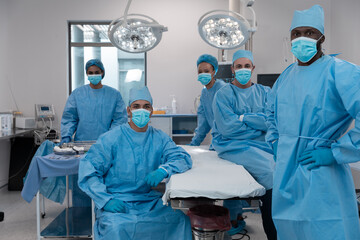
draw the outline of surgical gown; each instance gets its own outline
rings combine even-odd
[[[74,90],[68,99],[64,110],[61,122],[61,138],[68,137],[72,138],[73,134],[75,133],[74,141],[84,141],[97,140],[100,135],[115,127],[128,121],[127,114],[124,102],[119,91],[105,85],[100,89],[93,89],[88,85],[84,85]],[[77,182],[77,175],[73,175],[70,180],[70,187],[73,188],[73,206],[90,206],[91,203],[85,194],[80,191],[76,184]]]
[[[274,174],[273,201],[273,218],[280,240],[296,239],[319,240],[337,239],[346,240],[360,239],[359,220],[354,187],[351,172],[348,163],[359,161],[360,151],[360,67],[347,62],[330,56],[323,56],[309,66],[300,66],[296,63],[289,66],[279,77],[269,97],[267,110],[269,130],[266,138],[268,142],[278,139],[276,168]],[[329,166],[322,166],[312,170],[308,170],[306,165],[299,165],[298,159],[304,151],[314,150],[319,148],[331,148],[337,163]],[[355,127],[343,136],[353,119],[355,119]]]
[[[147,174],[161,167],[167,171],[170,176],[176,173],[184,172],[191,168],[192,164],[190,156],[173,142],[168,135],[161,131],[149,126],[146,132],[135,132],[128,124],[124,124],[101,136],[97,142],[91,148],[85,158],[81,160],[79,170],[79,187],[92,198],[96,206],[96,221],[94,227],[94,232],[96,239],[113,240],[139,239],[176,240],[181,239],[192,240],[190,221],[180,210],[173,211],[170,206],[163,206],[160,193],[151,189],[144,180]],[[124,201],[127,207],[126,213],[113,213],[104,211],[103,207],[112,197]]]
[[[68,99],[64,110],[61,122],[61,138],[68,137],[72,138],[72,137],[75,132],[75,141],[82,141],[97,140],[98,137],[105,132],[115,127],[128,121],[126,109],[124,102],[119,91],[105,85],[100,89],[93,89],[88,85],[84,85],[74,90]]]
[[[195,135],[192,139],[190,145],[197,146],[199,146],[203,141],[207,134],[211,129],[214,121],[214,116],[213,112],[212,107],[213,100],[216,93],[219,89],[226,85],[227,84],[223,81],[219,79],[220,80],[216,80],[212,88],[208,89],[205,86],[202,90],[200,98],[200,104],[197,113],[198,125],[196,129],[195,130]]]
[[[272,188],[274,163],[273,159],[272,150],[265,141],[265,135],[267,130],[265,113],[265,105],[267,94],[270,88],[257,84],[253,84],[250,88],[242,89],[232,84],[228,84],[219,90],[216,95],[213,104],[214,117],[215,119],[212,134],[213,137],[212,144],[220,157],[235,163],[241,165],[254,177],[256,181],[262,185],[268,190]],[[241,115],[243,115],[243,119],[239,120]]]

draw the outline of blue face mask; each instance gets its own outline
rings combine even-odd
[[[205,86],[205,85],[209,84],[210,80],[211,82],[212,77],[210,73],[202,73],[198,75],[198,81],[202,83],[201,84]]]
[[[243,69],[239,69],[235,71],[235,77],[236,79],[240,84],[245,85],[250,81],[251,75],[251,69],[245,68],[241,68]]]
[[[304,37],[300,37],[295,39],[291,42],[292,44],[291,51],[298,60],[304,63],[306,63],[310,61],[316,54],[318,52],[317,47],[317,40],[310,38]]]
[[[96,74],[98,75],[88,75],[88,79],[93,85],[97,85],[102,79],[102,75],[100,74]]]
[[[147,110],[143,109],[138,109],[131,111],[132,113],[132,121],[137,127],[142,128],[146,126],[150,119],[150,114],[151,112]]]

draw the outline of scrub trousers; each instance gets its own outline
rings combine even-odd
[[[260,199],[262,203],[261,205],[260,203],[260,207],[262,218],[263,227],[268,240],[276,240],[277,238],[277,232],[274,223],[272,219],[272,206],[271,208],[272,202],[272,189],[266,191],[265,195],[261,196]]]

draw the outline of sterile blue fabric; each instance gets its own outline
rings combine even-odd
[[[130,107],[131,103],[132,103],[137,100],[144,100],[150,102],[151,106],[153,102],[153,101],[152,97],[147,87],[145,85],[144,87],[138,88],[134,88],[130,89],[129,98],[129,102],[128,104]]]
[[[235,78],[240,84],[245,85],[250,81],[251,77],[251,69],[245,68],[241,68],[243,69],[239,69],[235,71]]]
[[[353,180],[348,163],[359,161],[360,147],[360,68],[354,64],[329,56],[323,56],[308,66],[300,66],[296,63],[292,64],[280,75],[268,97],[267,117],[269,129],[266,138],[269,143],[278,138],[278,148],[273,190],[272,211],[273,219],[277,229],[279,240],[296,239],[318,240],[333,239],[341,239],[345,240],[360,239],[359,219]],[[310,170],[307,165],[302,165],[298,163],[299,157],[305,152],[324,148],[330,148],[337,163],[327,166],[323,166]],[[343,135],[348,129],[353,119],[355,119],[355,127]]]
[[[102,75],[98,74],[100,75],[88,75],[88,80],[94,85],[100,84],[99,83],[102,79]]]
[[[197,61],[197,65],[198,67],[200,63],[205,62],[206,62],[212,65],[214,69],[215,73],[216,74],[218,70],[218,63],[217,59],[213,56],[208,54],[204,54],[200,56]]]
[[[62,176],[58,177],[48,177],[42,180],[39,192],[45,197],[55,202],[62,203],[63,203],[66,193],[66,180],[65,176]],[[48,155],[52,153],[55,146],[56,145],[52,142],[46,139],[40,146],[35,154],[33,158],[37,156],[44,156]]]
[[[55,202],[62,203],[65,197],[66,192],[65,187],[66,189],[66,181],[65,177],[61,176],[62,177],[48,177],[41,180],[41,184],[35,182],[39,181],[39,177],[37,180],[29,181],[30,185],[28,184],[27,186],[35,187],[36,191],[40,187],[39,192],[45,197]],[[41,156],[45,156],[52,153],[55,145],[52,141],[46,140],[41,144],[32,158],[31,162],[36,161],[35,157]],[[24,190],[24,196],[26,196],[27,200],[31,200],[33,196],[26,194],[27,190]],[[24,179],[25,183],[27,178],[29,172],[28,172]],[[22,188],[25,189],[27,188]]]
[[[266,98],[270,88],[257,84],[253,84],[250,88],[242,89],[232,84],[228,84],[219,90],[216,95],[213,103],[214,119],[214,123],[212,133],[212,144],[219,156],[222,158],[243,166],[254,178],[257,182],[264,186],[267,190],[272,188],[274,163],[272,150],[265,141],[266,128],[265,125],[266,118],[264,117]],[[243,121],[238,120],[240,115],[244,115]]]
[[[316,54],[318,52],[317,47],[317,40],[305,37],[300,37],[293,40],[292,39],[292,44],[291,51],[297,59],[304,63],[306,63],[310,61]]]
[[[223,207],[227,208],[229,211],[230,216],[230,220],[232,220],[233,221],[238,219],[238,215],[242,215],[243,211],[243,201],[241,200],[224,200],[223,203]]]
[[[232,227],[229,231],[227,231],[230,236],[232,236],[236,234],[241,232],[245,227],[246,226],[246,222],[243,220],[238,220],[237,222],[238,226],[236,228]]]
[[[205,86],[205,85],[209,84],[212,78],[211,74],[209,73],[200,73],[202,74],[198,74],[198,80],[201,84]]]
[[[100,68],[103,72],[102,78],[104,78],[105,74],[105,69],[102,62],[100,61],[102,60],[96,59],[92,59],[88,61],[85,66],[85,71],[88,72],[86,71],[90,68],[88,67],[95,66],[96,66]]]
[[[67,137],[62,137],[61,140],[60,145],[62,145],[62,144],[71,142],[71,137],[69,136],[65,136]]]
[[[197,115],[197,127],[195,130],[195,135],[192,139],[190,145],[195,146],[199,146],[203,141],[207,134],[211,129],[214,121],[214,117],[212,105],[213,103],[214,97],[217,91],[227,84],[226,83],[218,78],[212,88],[208,89],[204,87],[202,90],[200,98],[200,104],[198,108]]]
[[[167,172],[164,170],[160,168],[154,171],[149,173],[145,178],[145,182],[152,187],[156,187],[167,175]]]
[[[84,141],[95,140],[103,133],[115,127],[128,121],[127,114],[124,102],[119,91],[105,85],[99,89],[93,89],[88,85],[84,85],[74,90],[69,97],[65,106],[61,121],[61,134],[62,138],[68,137],[72,138],[72,135],[75,133],[74,141]]]
[[[312,27],[318,30],[323,34],[324,34],[324,12],[322,7],[318,5],[315,5],[309,9],[304,10],[300,11],[295,11],[294,14],[291,25],[290,30],[290,31],[298,27]]]
[[[125,104],[121,96],[120,92],[115,89],[105,85],[98,89],[93,89],[88,85],[84,85],[74,90],[69,97],[66,104],[61,121],[61,134],[62,138],[72,138],[73,134],[75,133],[74,141],[95,141],[100,135],[117,126],[126,123],[128,120]],[[73,206],[90,206],[91,202],[89,198],[77,187],[77,175],[70,177],[70,185],[73,190]]]
[[[135,109],[137,110],[132,110],[132,121],[137,127],[142,128],[146,126],[150,119],[150,116],[151,112],[147,110],[143,109]]]
[[[274,140],[273,144],[272,142],[272,147],[274,155],[274,161],[276,162],[277,153],[278,141],[276,140]]]
[[[36,156],[30,164],[27,177],[21,194],[24,200],[31,202],[34,196],[35,196],[41,185],[43,180],[46,178],[58,176],[63,176],[77,174],[79,166],[79,162],[83,155],[75,155],[70,157],[62,155],[57,155],[53,153],[45,156]]]
[[[91,148],[85,157],[80,163],[79,170],[79,187],[93,199],[96,207],[96,221],[94,227],[95,239],[149,239],[149,235],[153,239],[179,239],[192,240],[191,227],[188,217],[178,210],[174,211],[170,206],[163,206],[160,193],[152,189],[145,181],[147,174],[159,168],[166,170],[169,176],[186,171],[192,167],[191,157],[182,148],[177,146],[166,133],[149,126],[146,132],[136,132],[128,124],[124,124],[102,135],[96,143]],[[119,199],[125,203],[128,213],[112,213],[104,211],[103,208],[108,201],[114,198]]]
[[[232,63],[234,63],[237,59],[241,58],[245,58],[249,59],[252,63],[253,65],[254,63],[254,61],[252,52],[247,50],[240,50],[236,51],[233,55]]]

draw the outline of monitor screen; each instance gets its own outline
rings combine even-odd
[[[49,107],[47,106],[42,106],[40,107],[41,111],[49,111]]]
[[[225,81],[225,82],[229,82],[233,79],[232,74],[231,68],[232,64],[231,63],[227,63],[225,64],[219,64],[218,66],[218,70],[215,76],[213,77],[216,79],[221,79]]]
[[[279,76],[281,74],[258,74],[257,77],[257,83],[262,85],[272,87]]]

